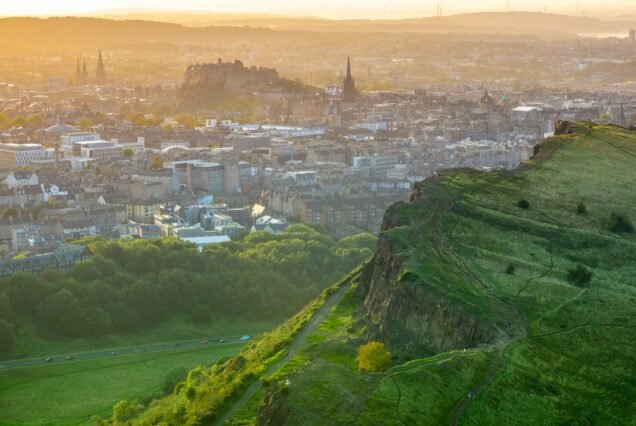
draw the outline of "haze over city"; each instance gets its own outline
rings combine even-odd
[[[312,16],[338,19],[373,18],[401,18],[437,15],[440,5],[443,14],[453,14],[492,11],[525,11],[559,13],[574,15],[578,13],[619,17],[623,15],[636,12],[636,6],[632,0],[552,0],[543,2],[532,0],[486,0],[477,2],[470,0],[423,0],[419,1],[407,0],[352,0],[344,2],[336,0],[302,0],[291,2],[283,0],[264,2],[257,0],[238,0],[234,2],[198,0],[183,0],[176,3],[171,0],[135,0],[131,1],[119,0],[112,1],[104,0],[93,1],[71,0],[64,0],[52,2],[39,0],[27,0],[18,2],[10,2],[4,1],[0,3],[0,16],[49,15],[98,14],[106,11],[122,13],[133,11],[167,10],[207,12],[212,13],[239,13],[302,16]]]
[[[0,426],[91,426],[208,425],[213,426],[636,425],[636,43],[635,0],[233,0],[25,0],[0,3]]]

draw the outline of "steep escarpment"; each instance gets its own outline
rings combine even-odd
[[[454,349],[474,347],[494,341],[497,331],[493,322],[467,310],[457,301],[436,290],[435,286],[421,279],[415,274],[407,272],[396,246],[392,244],[389,238],[384,237],[380,239],[375,257],[365,268],[361,278],[360,293],[364,300],[364,307],[368,315],[367,333],[369,339],[386,342],[391,349],[412,354],[439,353]]]
[[[410,202],[398,204],[389,209],[385,217],[375,256],[364,268],[358,289],[367,315],[367,335],[369,339],[385,342],[391,349],[408,357],[487,345],[522,332],[521,322],[513,307],[500,300],[468,270],[453,246],[452,235],[447,234],[444,228],[451,217],[461,215],[463,200],[461,194],[454,194],[443,186],[439,178],[415,185]]]
[[[636,178],[636,133],[616,127],[562,122],[557,124],[557,136],[539,144],[532,159],[513,172],[487,173],[466,170],[445,172],[415,186],[410,203],[397,203],[387,211],[374,258],[364,268],[357,283],[294,360],[271,378],[278,384],[266,390],[256,417],[258,424],[306,425],[447,424],[629,424],[634,422],[636,346],[624,343],[636,340],[636,286],[632,278],[636,267],[636,233],[626,224],[636,220],[636,192],[630,182]],[[356,349],[370,341],[382,341],[391,353],[393,365],[387,372],[368,374],[357,369]]]

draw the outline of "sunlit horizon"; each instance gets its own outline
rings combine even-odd
[[[265,4],[255,0],[238,0],[230,3],[195,0],[185,0],[177,4],[173,1],[160,0],[154,1],[141,0],[137,1],[101,0],[90,2],[71,0],[56,1],[52,4],[36,0],[27,0],[14,3],[0,2],[0,16],[38,16],[91,15],[163,12],[238,14],[263,14],[281,16],[309,16],[334,19],[349,19],[353,18],[370,19],[386,18],[391,19],[432,16],[436,15],[438,3],[444,15],[480,12],[544,12],[571,15],[582,14],[596,16],[613,17],[636,12],[636,6],[633,1],[627,0],[589,1],[583,0],[555,0],[540,2],[529,0],[492,0],[480,1],[477,7],[473,1],[465,0],[428,0],[417,2],[406,0],[394,0],[390,2],[382,0],[372,0],[368,1],[354,0],[344,3],[336,0],[313,1],[309,0],[292,2],[281,0],[274,0]]]

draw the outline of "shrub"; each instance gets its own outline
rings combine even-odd
[[[616,233],[630,233],[634,232],[634,227],[629,218],[625,215],[614,212],[610,215],[609,226],[609,231]]]
[[[525,200],[526,199],[522,199],[518,201],[517,206],[522,209],[528,209],[530,208],[530,204],[529,201]]]
[[[193,386],[188,386],[186,390],[185,395],[186,396],[188,400],[192,400],[196,397],[197,393],[197,391],[195,387]]]
[[[391,354],[385,349],[385,345],[382,343],[373,341],[361,346],[358,349],[358,367],[360,371],[369,372],[379,372],[384,371],[390,367],[391,361]]]
[[[592,275],[592,271],[590,271],[582,265],[578,264],[576,268],[568,270],[567,277],[568,282],[575,285],[579,287],[587,287],[591,280]]]
[[[172,393],[178,383],[186,379],[188,373],[188,369],[184,367],[175,367],[168,371],[164,379],[163,392],[166,394]]]
[[[587,209],[586,204],[582,201],[580,201],[577,206],[576,210],[577,214],[578,214],[582,215],[587,214]]]
[[[123,423],[138,415],[138,414],[143,408],[136,400],[130,401],[122,400],[114,405],[113,410],[113,420],[116,422]]]
[[[513,275],[514,274],[516,269],[514,265],[511,262],[507,267],[505,271],[505,273],[509,275]]]

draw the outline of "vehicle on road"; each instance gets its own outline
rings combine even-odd
[[[111,355],[113,356],[116,356],[117,354],[117,353],[113,351],[112,353],[111,351]]]
[[[243,335],[240,339],[240,341],[247,341],[251,339],[252,338],[248,335]]]
[[[180,347],[180,344],[178,343],[176,343],[171,346],[175,347]]]
[[[64,358],[67,360],[74,360],[77,358],[73,355],[69,355]]]
[[[201,340],[201,345],[208,345],[209,341],[208,343],[208,340],[203,340],[202,342]]]
[[[220,337],[216,337],[210,340],[213,342],[221,343],[225,342],[225,339]]]
[[[46,362],[48,363],[53,361],[53,358],[52,357],[48,357],[45,359],[45,363]]]

